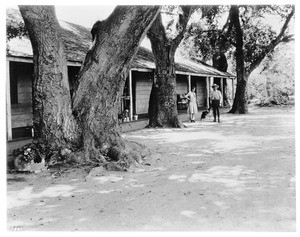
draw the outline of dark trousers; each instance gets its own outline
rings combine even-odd
[[[216,120],[216,116],[218,116],[219,119],[220,115],[219,110],[220,100],[212,100],[212,104],[211,104],[213,111],[214,120]]]

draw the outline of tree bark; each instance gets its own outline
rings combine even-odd
[[[71,98],[68,79],[67,68],[67,62],[63,43],[60,32],[60,27],[55,15],[55,11],[53,6],[30,6],[19,6],[20,11],[24,20],[26,28],[27,28],[32,46],[33,52],[34,73],[33,80],[33,117],[34,139],[50,147],[58,149],[65,148],[69,148],[77,141],[78,135],[78,129],[71,110]]]
[[[243,32],[240,23],[239,14],[239,10],[238,6],[234,5],[230,7],[231,15],[231,19],[235,30],[236,48],[236,66],[237,80],[237,84],[235,96],[233,105],[229,113],[234,113],[245,114],[248,112],[247,101],[247,77],[245,77],[244,66],[243,43]]]
[[[20,6],[20,10],[29,33],[34,55],[34,68],[33,99],[35,138],[39,145],[34,147],[40,155],[42,149],[45,154],[44,146],[50,146],[54,154],[64,158],[76,158],[77,162],[90,161],[92,157],[97,161],[105,164],[112,169],[123,169],[140,160],[148,151],[145,147],[137,143],[125,141],[120,135],[117,122],[117,103],[124,86],[131,60],[136,52],[141,41],[157,15],[160,7],[156,6],[138,6],[117,7],[108,19],[102,22],[97,22],[93,28],[93,45],[87,54],[86,58],[75,85],[75,91],[71,100],[67,71],[67,63],[58,22],[55,16],[54,7],[50,6]],[[69,148],[68,152],[61,148]],[[116,164],[108,163],[115,160]],[[75,152],[68,155],[71,151]],[[84,155],[84,159],[80,158]]]
[[[220,51],[222,50],[219,46],[219,49],[218,47],[219,52],[215,53],[212,58],[213,63],[213,67],[223,72],[227,72],[228,65],[226,57],[224,53]],[[227,80],[222,78],[220,79],[223,80],[223,96],[224,106],[228,106],[229,104],[227,93]],[[222,45],[222,42],[220,42],[220,46]]]
[[[82,136],[83,150],[85,154],[85,160],[108,160],[117,161],[120,166],[128,167],[132,163],[141,161],[143,153],[135,143],[126,142],[121,136],[119,132],[117,110],[119,98],[123,90],[126,78],[132,58],[137,51],[139,45],[158,13],[160,7],[154,6],[124,6],[117,7],[107,20],[95,24],[93,28],[94,39],[92,48],[88,52],[82,68],[78,76],[78,84],[73,97],[73,110],[79,125],[83,129]]]
[[[152,51],[154,55],[156,67],[149,102],[149,108],[148,112],[149,118],[149,126],[154,127],[158,126],[159,127],[165,126],[168,127],[179,127],[180,125],[176,103],[176,84],[175,65],[174,56],[176,48],[169,41],[166,36],[164,30],[161,20],[161,16],[159,15],[153,24],[150,32],[148,32],[152,47]]]
[[[178,35],[173,39],[168,39],[163,25],[161,15],[159,14],[147,34],[151,42],[152,51],[154,55],[156,67],[155,74],[149,101],[149,108],[148,112],[149,120],[149,127],[182,127],[182,124],[178,118],[176,88],[175,59],[175,53],[178,46],[183,38],[192,8],[191,6],[181,6],[183,13],[179,17],[179,21],[178,25],[179,31]]]
[[[228,65],[226,57],[224,53],[222,52],[218,52],[214,54],[212,59],[213,61],[213,67],[220,71],[225,72],[227,72]]]
[[[245,68],[244,64],[244,60],[242,52],[243,46],[243,33],[240,25],[239,18],[239,13],[238,6],[232,6],[230,10],[232,14],[231,13],[231,18],[236,31],[236,57],[237,67],[236,65],[237,71],[237,84],[235,97],[233,106],[229,113],[237,113],[244,114],[248,112],[247,103],[247,82],[250,75],[260,64],[266,56],[268,54],[279,44],[290,38],[290,36],[284,36],[289,23],[293,16],[295,11],[294,7],[287,17],[282,27],[280,32],[276,38],[270,43],[269,47],[260,54],[261,55],[247,67]]]

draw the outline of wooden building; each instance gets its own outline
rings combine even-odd
[[[29,39],[25,37],[19,38],[17,37],[7,42],[6,71],[6,104],[7,126],[7,141],[21,137],[27,137],[32,135],[32,80],[33,68],[32,49]],[[153,79],[155,66],[152,52],[144,47],[140,47],[137,54],[132,62],[130,71],[126,81],[123,95],[120,100],[119,107],[119,114],[120,122],[130,122],[135,119],[147,118],[149,98]],[[196,86],[198,108],[208,106],[208,97],[210,88],[213,83],[219,84],[222,94],[226,93],[229,98],[233,99],[234,85],[234,77],[232,74],[221,72],[208,65],[200,63],[196,63],[185,59],[176,58],[176,67],[178,103],[178,108],[185,110],[185,104],[181,102],[180,98],[190,90],[192,86]],[[71,89],[74,79],[79,71],[85,55],[91,44],[91,37],[90,30],[84,27],[74,24],[60,21],[63,30],[62,32],[67,54],[69,80]],[[16,27],[23,20],[18,10],[12,9],[8,9],[6,23]]]

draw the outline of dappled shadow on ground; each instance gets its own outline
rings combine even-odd
[[[32,180],[22,178],[10,179],[8,187],[8,226],[23,226],[25,230],[139,230],[147,231],[154,230],[217,231],[221,230],[242,231],[295,231],[295,157],[293,112],[288,111],[275,113],[259,109],[248,115],[223,115],[221,124],[206,121],[186,124],[186,129],[146,129],[125,134],[125,138],[143,143],[151,148],[152,154],[146,164],[134,168],[128,172],[103,172],[88,178],[75,172],[43,183],[39,176]]]
[[[138,140],[141,141],[149,139],[160,145],[169,144],[184,149],[189,148],[196,149],[200,152],[205,154],[207,150],[216,153],[227,153],[229,152],[237,154],[255,154],[260,150],[261,150],[264,143],[270,143],[282,140],[290,139],[294,138],[294,129],[295,124],[293,119],[294,113],[274,114],[260,114],[260,109],[247,115],[223,115],[223,119],[221,124],[210,122],[197,122],[193,124],[185,124],[189,127],[185,129],[147,129],[137,135],[133,134],[129,135],[130,139]],[[292,127],[288,132],[286,127]]]
[[[34,187],[26,187],[20,190],[16,191],[12,191],[8,192],[9,199],[7,208],[9,209],[18,207],[31,204],[32,201],[36,199],[40,199],[41,200],[46,197],[46,198],[62,196],[65,197],[72,195],[71,191],[75,188],[70,185],[54,185],[56,186],[48,187],[43,189],[39,192],[35,191],[34,193],[33,188]],[[40,206],[45,205],[42,201],[39,205]]]

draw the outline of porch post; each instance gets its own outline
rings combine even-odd
[[[209,104],[210,90],[210,78],[208,77],[206,77],[206,94],[207,94],[206,98],[206,102],[207,108],[209,108]]]
[[[188,91],[191,91],[191,76],[189,73],[188,78]]]
[[[210,89],[211,87],[214,83],[214,77],[210,77]]]
[[[234,101],[234,93],[235,95],[234,86],[234,78],[232,78],[232,101]]]
[[[130,121],[134,120],[133,119],[133,103],[132,88],[132,70],[129,70],[129,89],[130,105],[130,115],[129,113]]]
[[[9,60],[6,60],[6,114],[7,132],[7,140],[12,140],[12,129],[11,112],[11,104],[10,87],[10,69]]]
[[[224,106],[224,90],[223,85],[224,83],[223,82],[224,78],[220,78],[220,83],[222,98],[222,106]]]

